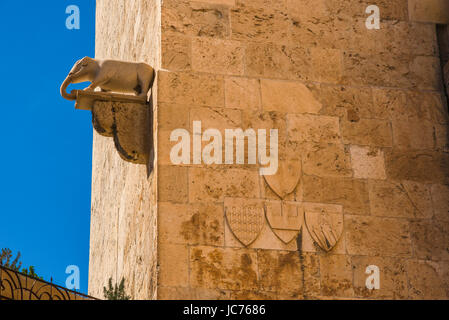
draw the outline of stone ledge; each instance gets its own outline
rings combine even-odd
[[[94,91],[74,90],[76,97],[76,101],[75,108],[81,110],[87,110],[92,111],[95,101],[123,102],[128,103],[147,104],[147,99],[143,97],[122,94],[108,93]]]

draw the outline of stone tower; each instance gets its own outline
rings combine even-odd
[[[100,297],[109,277],[126,278],[127,292],[137,299],[282,299],[391,298],[398,299],[449,298],[449,160],[447,99],[443,78],[444,52],[449,52],[446,25],[449,21],[449,0],[434,0],[97,0],[96,57],[146,62],[158,70],[152,97],[155,162],[150,174],[147,166],[126,162],[118,155],[112,140],[94,133],[89,294]],[[274,176],[260,176],[260,164],[173,164],[169,154],[176,143],[169,140],[174,129],[184,129],[193,134],[193,121],[201,121],[202,129],[215,128],[225,136],[225,129],[278,129],[279,168]],[[367,266],[378,266],[381,288],[373,290],[366,289]],[[368,29],[366,7],[376,4],[380,10],[380,29]]]

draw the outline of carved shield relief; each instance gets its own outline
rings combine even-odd
[[[264,225],[264,207],[262,201],[253,199],[248,199],[226,198],[224,203],[225,207],[225,217],[228,225],[233,235],[242,245],[246,247],[252,244],[258,237]]]
[[[304,211],[302,203],[282,201],[266,201],[266,216],[269,226],[277,237],[286,245],[296,238],[300,231],[304,220]]]
[[[306,228],[314,242],[321,248],[326,251],[330,251],[334,248],[341,236],[343,231],[343,220],[342,207],[338,205],[334,205],[314,204],[308,203],[304,204],[305,220]]]
[[[268,176],[264,176],[265,182],[269,185],[270,189],[278,195],[283,200],[286,196],[294,191],[299,182],[301,171],[301,161],[297,159],[285,159],[279,161],[279,165],[277,173],[273,175]]]

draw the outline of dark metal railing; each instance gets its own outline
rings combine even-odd
[[[98,300],[95,298],[84,294],[38,279],[29,276],[25,274],[0,265],[0,300]]]

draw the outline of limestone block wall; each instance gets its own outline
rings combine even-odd
[[[97,0],[97,57],[147,61],[159,70],[153,100],[155,113],[156,169],[148,179],[145,166],[124,163],[115,152],[113,142],[95,134],[94,147],[91,241],[89,293],[99,297],[108,278],[125,276],[133,298],[182,299],[281,299],[388,298],[400,299],[449,298],[449,158],[447,102],[443,90],[435,23],[448,23],[440,8],[444,1],[429,1],[429,6],[422,6],[423,1],[380,0]],[[220,165],[173,165],[170,158],[172,130],[184,129],[193,134],[193,121],[201,121],[202,129],[216,128],[224,135],[225,128],[279,129],[279,172],[273,177],[259,175],[259,165],[238,164]],[[380,7],[382,21],[380,30],[367,30],[365,8],[373,3]],[[381,276],[380,289],[371,291],[365,288],[366,268],[369,264],[379,266]]]
[[[158,298],[259,299],[392,298],[396,299],[449,298],[449,192],[448,115],[442,84],[435,23],[447,22],[443,13],[421,5],[423,1],[335,0],[164,0],[162,6],[161,70],[158,81],[158,167],[158,253],[160,268],[158,279]],[[234,128],[275,128],[279,130],[280,173],[272,178],[261,177],[256,165],[173,165],[170,160],[170,133],[178,127],[192,132],[193,121],[201,121],[203,130],[215,128],[221,131]],[[378,266],[381,272],[381,288],[371,291],[365,287],[366,268],[369,264]],[[380,6],[381,30],[367,30],[365,8],[372,4]]]
[[[126,279],[126,291],[135,299],[148,299],[156,297],[157,247],[157,212],[156,189],[157,167],[148,178],[146,166],[129,163],[121,159],[116,150],[112,139],[101,136],[94,131],[93,154],[92,191],[89,279],[89,294],[103,299],[103,287],[106,286],[110,277],[114,280]],[[158,69],[160,62],[160,5],[158,1],[135,0],[98,0],[96,20],[96,57],[100,59],[114,59],[145,62]],[[153,104],[156,106],[157,96],[153,94]]]

